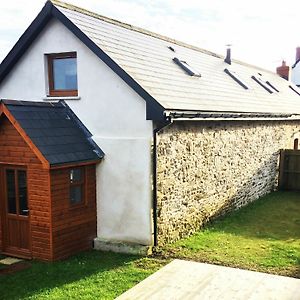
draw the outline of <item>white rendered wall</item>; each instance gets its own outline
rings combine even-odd
[[[21,59],[0,86],[0,98],[4,99],[35,100],[41,101],[46,95],[47,86],[45,72],[45,61],[44,54],[77,51],[78,88],[80,100],[66,100],[68,104],[75,113],[91,132],[95,141],[105,153],[105,158],[97,168],[97,214],[98,218],[97,233],[99,238],[150,245],[152,241],[151,202],[152,197],[151,186],[151,156],[152,122],[145,119],[145,101],[139,96],[122,80],[65,27],[57,21],[51,21],[47,27]]]
[[[300,63],[298,63],[295,67],[291,69],[291,81],[296,85],[300,85]]]

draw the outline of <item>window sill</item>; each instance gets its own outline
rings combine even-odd
[[[52,96],[47,96],[42,99],[45,101],[52,101],[67,100],[79,100],[82,98],[79,96],[54,96],[56,97]]]

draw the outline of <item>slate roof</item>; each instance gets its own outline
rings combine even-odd
[[[51,1],[62,13],[120,66],[136,81],[157,101],[167,110],[225,111],[235,112],[272,113],[300,113],[300,97],[288,85],[298,88],[272,72],[234,60],[230,66],[224,62],[224,57],[202,49],[126,24],[102,16],[58,1]],[[188,76],[172,59],[176,57],[185,61],[201,73],[201,77]],[[254,75],[268,81],[280,91],[269,93],[250,77]],[[238,84],[224,72],[225,67],[236,72],[247,86],[247,90]],[[171,51],[168,47],[172,47],[176,52]]]
[[[71,110],[63,101],[56,103],[35,102],[27,101],[1,100],[0,103],[2,102],[17,121],[37,148],[51,165],[55,165],[99,160],[105,155],[102,151],[91,139],[91,135],[88,131]]]
[[[224,62],[224,57],[209,51],[180,42],[88,11],[56,0],[47,1],[42,10],[0,65],[0,82],[3,80],[49,22],[53,18],[61,22],[78,38],[146,101],[146,119],[161,120],[171,111],[217,112],[246,113],[256,116],[273,115],[300,114],[300,90],[294,85],[272,72],[235,60],[229,65]],[[185,61],[202,75],[200,76],[191,76],[177,64],[175,58]],[[226,73],[225,68],[231,73],[235,72],[247,89]],[[259,83],[259,79],[270,83],[275,89],[269,87],[270,93]]]

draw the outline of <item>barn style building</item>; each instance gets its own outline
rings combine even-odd
[[[269,71],[233,59],[229,48],[225,57],[88,11],[59,1],[47,1],[43,9],[15,45],[0,66],[0,96],[2,100],[0,105],[0,159],[1,181],[0,216],[0,251],[11,255],[48,260],[60,259],[87,248],[136,252],[146,252],[152,246],[174,241],[194,232],[211,219],[240,207],[275,189],[277,185],[279,150],[297,147],[300,136],[300,90],[290,82]]]

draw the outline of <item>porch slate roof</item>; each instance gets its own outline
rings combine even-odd
[[[62,101],[55,103],[36,102],[8,100],[1,100],[9,111],[49,163],[51,165],[55,165],[100,160],[104,155],[103,151],[95,144],[91,138],[91,134],[66,104]]]

